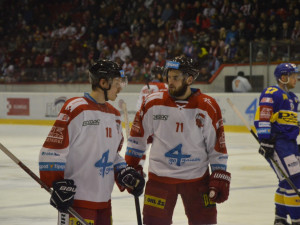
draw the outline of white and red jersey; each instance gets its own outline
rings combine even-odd
[[[140,159],[143,155],[147,145],[147,138],[152,135],[153,141],[150,151],[149,162],[149,178],[154,179],[166,183],[178,183],[199,180],[208,170],[210,164],[211,170],[226,170],[228,157],[225,142],[225,138],[222,115],[219,107],[216,101],[211,97],[200,92],[200,89],[192,89],[193,94],[186,100],[176,100],[169,95],[168,91],[154,93],[146,97],[140,110],[136,115],[131,130],[125,157],[126,162],[132,166],[138,165]]]
[[[69,99],[62,108],[57,119],[47,137],[40,152],[39,159],[39,167],[41,180],[51,188],[53,181],[64,179],[72,179],[77,187],[75,197],[74,206],[93,209],[106,208],[109,204],[114,183],[114,178],[115,172],[127,166],[124,158],[119,155],[123,142],[123,138],[120,112],[107,102],[104,104],[98,104],[87,92],[84,97],[77,97]]]
[[[139,110],[143,101],[145,100],[146,96],[148,96],[150,94],[161,91],[165,91],[168,90],[168,85],[166,83],[160,82],[150,82],[148,87],[148,85],[143,86],[143,87],[140,92],[136,107],[137,110]]]

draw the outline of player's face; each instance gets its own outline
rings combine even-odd
[[[289,76],[289,81],[287,85],[288,90],[289,89],[291,89],[295,88],[298,76],[298,74],[294,73]]]
[[[186,93],[188,85],[187,85],[185,77],[183,76],[181,71],[177,70],[170,70],[168,73],[168,82],[169,90],[168,88],[170,95],[171,95],[175,97],[180,97],[184,95]]]
[[[123,86],[124,86],[123,81],[121,78],[115,78],[112,80],[111,87],[108,91],[107,93],[108,97],[109,100],[114,101],[117,97],[118,93],[121,91]]]

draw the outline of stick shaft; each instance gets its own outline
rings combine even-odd
[[[255,133],[250,126],[246,120],[240,112],[228,97],[227,100],[227,101],[237,115],[243,122],[255,139],[259,142],[258,136]],[[296,186],[294,184],[290,179],[280,167],[276,161],[271,157],[270,158],[270,159],[277,169],[286,180],[294,191],[296,192],[299,197],[300,197],[300,193]]]
[[[49,188],[43,181],[24,164],[13,154],[3,145],[0,142],[0,149],[10,158],[18,165],[31,177],[44,188],[47,192],[51,194],[52,193],[52,189]],[[89,224],[73,209],[74,208],[69,207],[68,212],[70,213],[79,220],[82,224],[87,225]]]
[[[126,135],[126,139],[128,139],[129,138],[130,130],[128,116],[127,106],[125,102],[123,100],[122,103],[121,107],[124,114],[124,119]],[[135,199],[135,203],[137,219],[138,225],[142,225],[141,213],[140,208],[139,198],[135,196],[134,199]]]
[[[129,124],[128,113],[127,106],[125,102],[122,103],[122,108],[124,115],[125,130],[126,134],[126,139],[130,138],[129,137],[130,129]]]

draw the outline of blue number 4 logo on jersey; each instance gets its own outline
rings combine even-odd
[[[170,158],[169,160],[169,164],[177,163],[175,164],[178,166],[180,166],[186,161],[184,160],[191,157],[191,155],[183,155],[182,152],[182,144],[179,144],[179,145],[172,149],[166,153],[165,152],[165,156]]]
[[[113,163],[112,162],[108,162],[109,150],[107,150],[104,154],[103,152],[102,158],[98,161],[95,163],[95,167],[98,167],[100,170],[100,175],[103,177],[111,171],[113,171],[113,165],[112,167]]]

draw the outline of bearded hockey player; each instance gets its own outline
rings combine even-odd
[[[119,65],[109,60],[98,60],[89,70],[92,91],[81,97],[75,97],[66,101],[44,143],[39,156],[39,164],[41,180],[53,189],[50,201],[51,205],[58,209],[59,213],[59,219],[58,224],[80,224],[77,219],[67,213],[68,208],[71,206],[90,224],[97,225],[112,225],[111,194],[116,177],[117,182],[121,189],[127,188],[133,195],[138,196],[142,194],[145,181],[143,177],[132,168],[127,165],[124,159],[119,155],[123,142],[123,138],[120,112],[107,102],[109,100],[114,101],[126,82],[126,78]]]
[[[140,109],[136,114],[131,131],[125,158],[129,166],[137,167],[147,147],[147,137],[152,136],[154,140],[150,149],[148,179],[146,186],[143,211],[143,223],[147,225],[167,225],[172,224],[172,215],[179,194],[182,198],[188,220],[190,225],[203,224],[217,224],[217,218],[216,203],[222,203],[228,199],[231,175],[226,170],[228,157],[226,148],[222,116],[217,102],[211,97],[202,93],[199,89],[195,89],[190,87],[199,74],[197,66],[192,59],[185,57],[177,57],[166,63],[164,71],[169,86],[168,91],[157,92],[147,96]]]
[[[300,189],[300,155],[296,139],[299,133],[297,117],[297,112],[299,100],[295,94],[289,90],[295,88],[298,74],[298,69],[294,64],[288,63],[282,63],[277,66],[274,72],[275,77],[277,81],[277,85],[271,86],[262,91],[259,100],[259,107],[256,112],[255,125],[260,143],[259,153],[265,157],[276,174],[278,178],[279,182],[275,195],[275,225],[288,225],[287,218],[289,214],[293,225],[300,225],[300,198],[286,180],[270,159],[271,158],[275,161],[289,178],[299,191]]]

